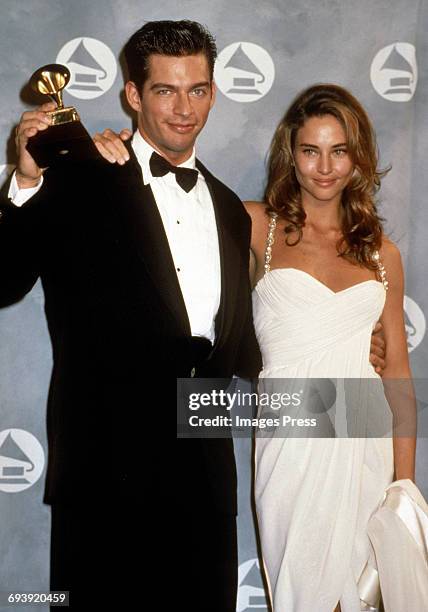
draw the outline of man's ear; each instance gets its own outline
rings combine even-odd
[[[138,112],[141,111],[141,106],[142,106],[140,94],[136,85],[133,81],[128,81],[125,85],[125,92],[128,103],[133,110]]]
[[[212,80],[211,85],[211,94],[210,109],[212,108],[215,102],[216,98],[217,87],[215,82],[216,81]]]

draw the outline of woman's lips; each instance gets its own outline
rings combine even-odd
[[[333,185],[336,181],[336,179],[330,179],[326,180],[314,179],[314,182],[321,187],[329,187]]]

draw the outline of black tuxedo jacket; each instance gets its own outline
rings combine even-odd
[[[201,361],[192,340],[188,317],[161,219],[150,186],[144,186],[140,168],[131,149],[131,160],[123,167],[100,160],[78,164],[62,163],[46,171],[41,191],[19,209],[7,199],[8,182],[0,193],[0,306],[7,306],[21,299],[41,276],[45,297],[45,309],[53,349],[53,370],[49,393],[47,419],[49,455],[46,491],[46,502],[82,496],[123,494],[151,500],[159,496],[173,499],[178,487],[182,509],[235,513],[236,509],[236,474],[231,440],[175,440],[176,377],[188,377],[195,366],[198,377],[256,376],[261,363],[253,328],[248,273],[250,220],[237,196],[198,162],[198,168],[204,174],[213,199],[217,223],[221,260],[221,304],[216,320],[216,341],[208,356]]]

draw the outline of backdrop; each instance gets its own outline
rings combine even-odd
[[[426,272],[428,209],[426,205],[428,144],[428,71],[428,3],[423,0],[276,0],[240,1],[162,0],[93,0],[2,0],[0,30],[0,142],[0,178],[3,182],[13,165],[12,130],[24,110],[34,105],[25,86],[34,69],[51,62],[67,63],[73,75],[65,101],[76,106],[90,132],[131,125],[121,100],[123,81],[117,57],[125,40],[147,20],[188,18],[203,22],[216,36],[220,53],[216,73],[219,90],[216,104],[198,146],[198,156],[244,199],[259,199],[263,193],[266,154],[274,129],[292,98],[303,88],[315,82],[334,82],[349,88],[366,106],[376,127],[383,165],[393,165],[380,193],[381,212],[387,221],[387,230],[402,251],[406,276],[406,327],[414,377],[423,378],[426,372],[428,344],[425,332],[428,303]],[[43,313],[43,294],[38,284],[26,299],[0,313],[0,590],[48,590],[49,508],[42,504],[46,446],[45,427],[46,394],[51,365],[51,351]],[[267,611],[258,564],[250,502],[250,441],[235,440],[239,474],[239,552],[240,558],[238,612]],[[428,487],[426,439],[418,441],[418,481],[427,497]],[[172,611],[180,608],[179,591],[171,604],[171,589],[165,589],[165,607]],[[174,570],[165,554],[165,583],[169,581]],[[96,478],[97,465],[88,466]]]

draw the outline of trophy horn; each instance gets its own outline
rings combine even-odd
[[[69,70],[65,65],[59,64],[49,64],[40,68],[34,72],[30,79],[30,85],[33,90],[38,93],[49,96],[57,105],[59,110],[60,109],[64,108],[62,95],[62,91],[68,83],[71,75]]]

